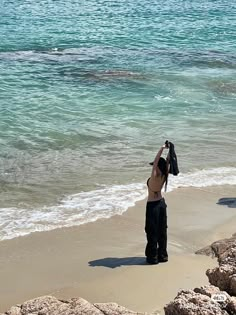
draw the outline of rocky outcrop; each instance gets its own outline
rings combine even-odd
[[[222,265],[213,269],[209,269],[206,273],[208,277],[210,283],[216,286],[232,295],[236,296],[236,268],[231,266],[232,265]]]
[[[212,269],[208,269],[206,273],[211,284],[217,286],[221,290],[225,291],[232,295],[236,296],[236,232],[231,238],[222,240],[215,242],[209,246],[202,249],[202,250],[195,252],[198,254],[209,254],[213,256],[217,257],[219,263],[218,267]]]
[[[216,288],[212,286],[203,287],[192,290],[184,290],[180,291],[174,301],[165,306],[165,315],[223,315],[236,314],[235,312],[231,313],[228,312],[227,309],[231,312],[231,309],[233,309],[232,305],[235,301],[228,295]],[[222,299],[222,302],[218,302],[214,299]]]
[[[218,288],[212,285],[208,285],[192,290],[184,290],[180,291],[174,301],[165,306],[165,315],[236,315],[236,298],[231,296],[226,292],[222,291]]]
[[[236,232],[231,238],[218,241],[196,252],[196,254],[201,254],[210,255],[217,258],[219,263],[218,267],[205,271],[211,285],[205,286],[191,290],[183,290],[179,292],[174,301],[165,306],[165,315],[236,315]]]
[[[236,243],[236,233],[234,233],[231,238],[225,239],[220,240],[215,242],[210,245],[203,248],[197,251],[196,250],[196,254],[200,254],[209,256],[216,257],[218,258],[219,262],[223,260],[224,259],[226,259],[229,254],[229,252],[231,249],[231,248],[235,247]]]
[[[59,300],[52,296],[43,296],[23,303],[22,305],[13,306],[5,313],[0,315],[146,315],[143,313],[139,313],[131,311],[115,303],[98,303],[92,304],[82,298],[74,298],[67,300]]]

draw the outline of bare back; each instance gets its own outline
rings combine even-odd
[[[161,191],[165,182],[165,176],[164,176],[160,173],[158,173],[155,177],[152,173],[152,176],[148,179],[147,183],[148,191],[148,201],[156,201],[161,199],[162,197]]]

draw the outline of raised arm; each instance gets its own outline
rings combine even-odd
[[[153,165],[152,172],[151,176],[155,176],[153,177],[158,176],[156,175],[160,172],[158,166],[157,168],[159,160],[162,154],[164,149],[169,148],[165,145],[163,145],[159,150],[154,160]]]

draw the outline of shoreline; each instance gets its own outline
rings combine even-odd
[[[3,199],[3,203],[0,209],[2,224],[0,234],[0,241],[16,237],[23,236],[36,232],[43,232],[59,228],[77,226],[98,220],[98,219],[111,217],[117,214],[119,215],[124,213],[137,202],[146,198],[147,194],[147,188],[145,182],[145,178],[140,182],[134,182],[123,184],[99,185],[87,191],[80,191],[79,187],[73,191],[65,193],[63,189],[51,203],[48,199],[51,194],[50,189],[44,193],[39,204],[38,201],[40,194],[35,200],[34,195],[30,194],[25,201],[24,196],[17,195],[17,191],[10,191],[6,192],[12,196],[8,199],[6,194]],[[173,191],[182,189],[180,187],[187,189],[191,187],[204,191],[206,185],[210,185],[214,183],[220,183],[221,187],[226,183],[230,181],[232,185],[236,185],[236,168],[224,167],[205,170],[196,170],[190,173],[181,173],[177,176],[171,176],[168,186],[168,191],[167,196]],[[53,190],[58,191],[60,186],[53,184]],[[15,199],[16,205],[11,205],[11,198]],[[17,202],[17,197],[22,200]],[[34,187],[35,193],[38,188]]]
[[[138,202],[121,215],[116,215],[108,219],[104,219],[78,226],[58,229],[46,232],[36,232],[26,236],[0,242],[0,278],[3,285],[0,289],[0,312],[4,312],[11,306],[38,296],[50,294],[60,298],[76,297],[80,296],[92,302],[106,302],[113,301],[135,311],[140,311],[152,312],[156,310],[161,311],[166,303],[173,299],[179,289],[193,287],[208,283],[205,273],[206,269],[216,266],[217,260],[208,257],[196,256],[194,252],[220,238],[227,237],[235,232],[236,214],[235,209],[216,204],[220,198],[231,197],[235,196],[236,186],[212,186],[201,188],[179,188],[165,195],[168,207],[168,247],[170,259],[169,263],[150,266],[145,264],[144,249],[146,242],[144,230],[145,200]]]

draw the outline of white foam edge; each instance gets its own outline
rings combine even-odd
[[[126,211],[129,207],[134,206],[137,201],[144,199],[147,195],[146,183],[133,183],[126,185],[117,185],[109,186],[91,191],[86,192],[82,192],[63,198],[59,204],[54,206],[31,209],[9,208],[0,208],[0,240],[8,239],[29,234],[38,231],[46,231],[64,227],[75,226],[90,222],[93,222],[101,218],[108,218],[117,214],[121,214]],[[167,193],[179,187],[202,187],[224,185],[236,185],[236,168],[232,167],[217,168],[186,173],[181,173],[177,176],[170,175]]]

